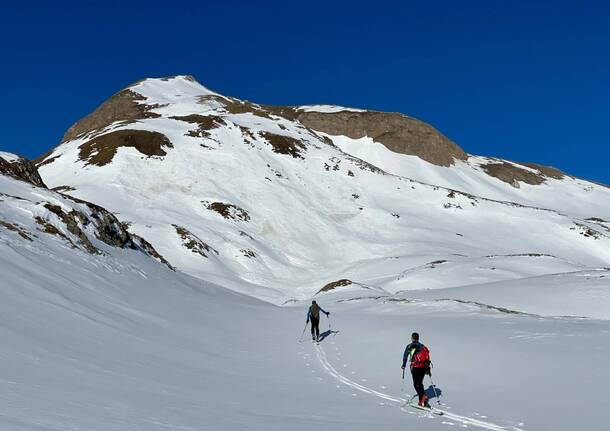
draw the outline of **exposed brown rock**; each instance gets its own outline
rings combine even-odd
[[[518,254],[514,254],[492,255],[483,256],[486,258],[510,257],[550,257],[554,258],[557,257],[549,254],[539,253],[516,253]]]
[[[208,258],[208,255],[211,251],[217,255],[220,253],[217,250],[207,244],[187,229],[183,227],[173,224],[172,226],[174,227],[177,233],[183,241],[183,245],[194,253],[201,255],[203,257]]]
[[[12,176],[17,179],[27,182],[36,186],[46,188],[46,186],[41,178],[35,165],[25,158],[20,158],[12,162],[8,162],[0,156],[0,174]]]
[[[261,117],[271,119],[271,115],[277,115],[285,109],[283,107],[276,110],[273,106],[261,105],[241,100],[235,98],[215,95],[200,96],[199,103],[206,103],[213,101],[221,104],[228,113],[235,114],[240,114],[249,113]]]
[[[443,301],[452,301],[463,304],[472,305],[478,306],[478,307],[496,311],[506,314],[515,314],[528,315],[525,313],[506,308],[486,304],[475,301],[458,299],[437,299],[438,302]]]
[[[76,191],[76,188],[75,188],[71,186],[63,185],[61,186],[53,187],[51,190],[61,193],[69,192],[72,191]]]
[[[250,239],[250,240],[254,240],[254,239],[251,235],[244,231],[239,231],[239,235]]]
[[[282,117],[291,121],[297,120],[298,113],[299,111],[297,107],[285,106],[281,106],[261,105],[269,114],[277,116]]]
[[[130,234],[133,240],[138,246],[139,249],[156,259],[168,267],[170,270],[175,271],[175,268],[159,253],[157,251],[150,243],[143,238],[135,234],[131,233]]]
[[[47,203],[43,206],[54,214],[65,224],[68,231],[77,237],[85,249],[87,251],[92,254],[103,254],[98,248],[93,245],[81,228],[80,224],[86,225],[89,222],[86,216],[74,210],[68,213],[64,212],[62,208],[59,206]],[[45,226],[45,230],[47,233],[58,234],[59,231],[53,226],[46,222]]]
[[[194,130],[190,130],[187,134],[187,136],[198,137],[210,137],[209,131],[216,128],[220,127],[226,123],[223,119],[217,116],[207,115],[208,116],[193,114],[186,116],[179,116],[169,117],[172,119],[183,121],[189,123],[198,125],[198,128]]]
[[[455,159],[465,160],[468,156],[459,146],[447,138],[431,126],[418,120],[396,113],[388,113],[368,111],[364,112],[341,111],[333,113],[305,112],[301,111],[296,114],[296,118],[304,125],[314,130],[332,135],[344,135],[354,139],[358,139],[367,136],[382,144],[392,151],[403,154],[414,155],[436,165],[449,166],[453,164]]]
[[[96,226],[96,235],[97,239],[111,246],[121,248],[134,248],[131,234],[125,228],[114,215],[104,210],[105,211],[96,211],[92,212],[92,217],[94,218]]]
[[[32,161],[38,167],[53,163],[54,161],[60,157],[59,155],[54,157],[48,157],[54,152],[53,148],[42,155]]]
[[[173,148],[173,145],[165,135],[157,132],[142,130],[130,130],[128,129],[115,131],[96,137],[85,143],[80,146],[80,159],[97,166],[103,166],[111,162],[119,147],[131,147],[136,149],[141,153],[147,156],[166,156],[165,148]]]
[[[60,206],[47,202],[43,206],[55,215],[65,226],[67,231],[76,237],[78,241],[87,252],[94,254],[103,254],[89,239],[83,229],[91,223],[95,228],[95,237],[100,241],[110,246],[120,248],[128,248],[141,251],[151,256],[166,265],[169,269],[174,270],[167,260],[155,250],[153,246],[142,238],[128,231],[128,224],[122,223],[111,213],[99,206],[70,196],[65,197],[77,203],[87,205],[90,214],[74,209],[69,212],[64,211]],[[74,248],[78,246],[50,222],[37,216],[37,221],[46,233],[57,235],[70,243]]]
[[[532,185],[540,185],[545,181],[545,177],[542,174],[533,172],[519,167],[513,164],[505,162],[499,162],[497,163],[492,163],[482,166],[482,167],[488,175],[495,177],[515,187],[519,188],[519,182],[523,182]]]
[[[134,122],[141,119],[159,117],[160,115],[150,111],[159,106],[147,105],[139,102],[145,100],[145,97],[127,88],[117,93],[107,100],[93,112],[80,120],[69,128],[63,137],[62,143],[69,141],[88,133],[108,126],[116,121]]]
[[[142,241],[146,242],[138,236],[128,231],[129,223],[121,223],[116,216],[100,206],[68,195],[63,196],[74,202],[86,205],[90,212],[91,216],[89,218],[85,213],[74,210],[70,213],[75,221],[79,221],[84,227],[93,222],[96,229],[96,238],[110,246],[122,248],[143,249],[148,248],[140,243]],[[166,263],[164,259],[153,249],[151,255]],[[57,209],[51,211],[57,213]],[[59,216],[63,219],[66,216]],[[60,207],[59,211],[63,212]],[[150,250],[143,250],[147,252]]]
[[[338,171],[340,170],[340,165],[341,159],[335,157],[331,157],[328,162],[325,162],[323,166],[326,171],[331,171],[329,170]]]
[[[15,232],[24,239],[28,240],[29,241],[33,241],[31,237],[27,234],[25,230],[18,226],[14,224],[10,223],[0,220],[0,226],[5,228],[11,231]]]
[[[590,228],[590,227],[580,223],[575,223],[576,227],[569,228],[572,230],[576,230],[582,235],[587,238],[592,238],[597,240],[601,238],[603,235],[599,232]]]
[[[339,287],[348,286],[354,283],[351,280],[347,279],[341,279],[327,284],[319,290],[316,294],[317,294],[333,290]]]
[[[303,154],[305,148],[305,144],[297,139],[287,136],[274,134],[269,132],[262,131],[258,133],[272,146],[274,152],[281,154],[286,154],[296,158],[304,159]]]
[[[443,206],[443,208],[448,209],[454,208],[457,209],[463,209],[461,205],[457,204],[449,203],[444,203]]]
[[[287,106],[277,106],[253,103],[248,101],[230,97],[214,95],[206,95],[199,98],[200,103],[208,103],[212,101],[216,102],[223,106],[228,113],[235,114],[240,114],[249,113],[263,118],[272,119],[272,116],[281,117],[293,121],[297,119],[298,109],[297,107]]]
[[[222,202],[215,202],[201,201],[207,209],[211,210],[216,212],[226,219],[230,219],[238,221],[242,221],[246,222],[250,221],[250,216],[248,212],[242,208],[235,205]]]
[[[530,168],[535,169],[539,171],[544,175],[548,177],[560,180],[564,178],[567,175],[559,169],[549,166],[545,166],[533,163],[523,163],[519,162],[519,164],[523,165]]]
[[[45,220],[41,216],[35,217],[35,221],[42,227],[42,231],[48,234],[60,237],[61,238],[70,244],[72,248],[77,248],[71,239],[64,234],[56,227],[52,224]]]
[[[249,249],[242,249],[240,250],[244,257],[246,257],[252,259],[256,258],[257,256],[255,252]]]

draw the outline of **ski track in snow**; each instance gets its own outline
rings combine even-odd
[[[318,343],[314,347],[315,353],[319,363],[327,373],[341,383],[352,388],[371,395],[378,397],[396,404],[404,411],[407,411],[404,405],[410,400],[394,396],[381,392],[375,390],[354,381],[349,378],[344,376],[337,371],[329,361],[323,348]],[[443,413],[441,417],[443,420],[443,424],[451,424],[447,421],[455,421],[467,426],[472,426],[493,431],[525,431],[512,425],[507,427],[465,416],[459,415],[444,410],[436,409]]]

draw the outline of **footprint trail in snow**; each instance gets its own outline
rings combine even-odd
[[[319,363],[326,372],[338,381],[343,384],[357,390],[383,399],[399,406],[406,411],[405,405],[409,400],[377,391],[340,374],[329,361],[323,348],[319,345],[314,345],[314,350]],[[511,426],[503,426],[478,419],[459,415],[443,410],[439,410],[442,411],[443,424],[454,425],[451,421],[459,423],[463,426],[472,426],[485,429],[492,431],[525,431],[517,427]]]

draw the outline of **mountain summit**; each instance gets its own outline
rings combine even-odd
[[[431,126],[405,115],[326,105],[300,106],[268,106],[221,95],[204,87],[188,75],[139,81],[114,95],[93,112],[69,128],[59,146],[36,161],[45,183],[75,197],[95,202],[113,212],[120,221],[149,242],[173,266],[188,273],[273,302],[311,296],[332,281],[345,280],[389,292],[420,288],[425,278],[427,286],[449,287],[459,283],[453,272],[491,282],[525,275],[508,269],[515,258],[537,262],[533,265],[518,265],[530,275],[550,273],[559,269],[596,267],[610,261],[610,188],[568,176],[555,168],[470,155]],[[442,264],[448,271],[427,271]]]

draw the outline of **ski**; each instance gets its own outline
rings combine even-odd
[[[431,406],[425,407],[419,406],[418,404],[411,402],[407,402],[406,405],[419,410],[428,412],[437,415],[441,416],[445,413],[444,412],[435,408]]]

